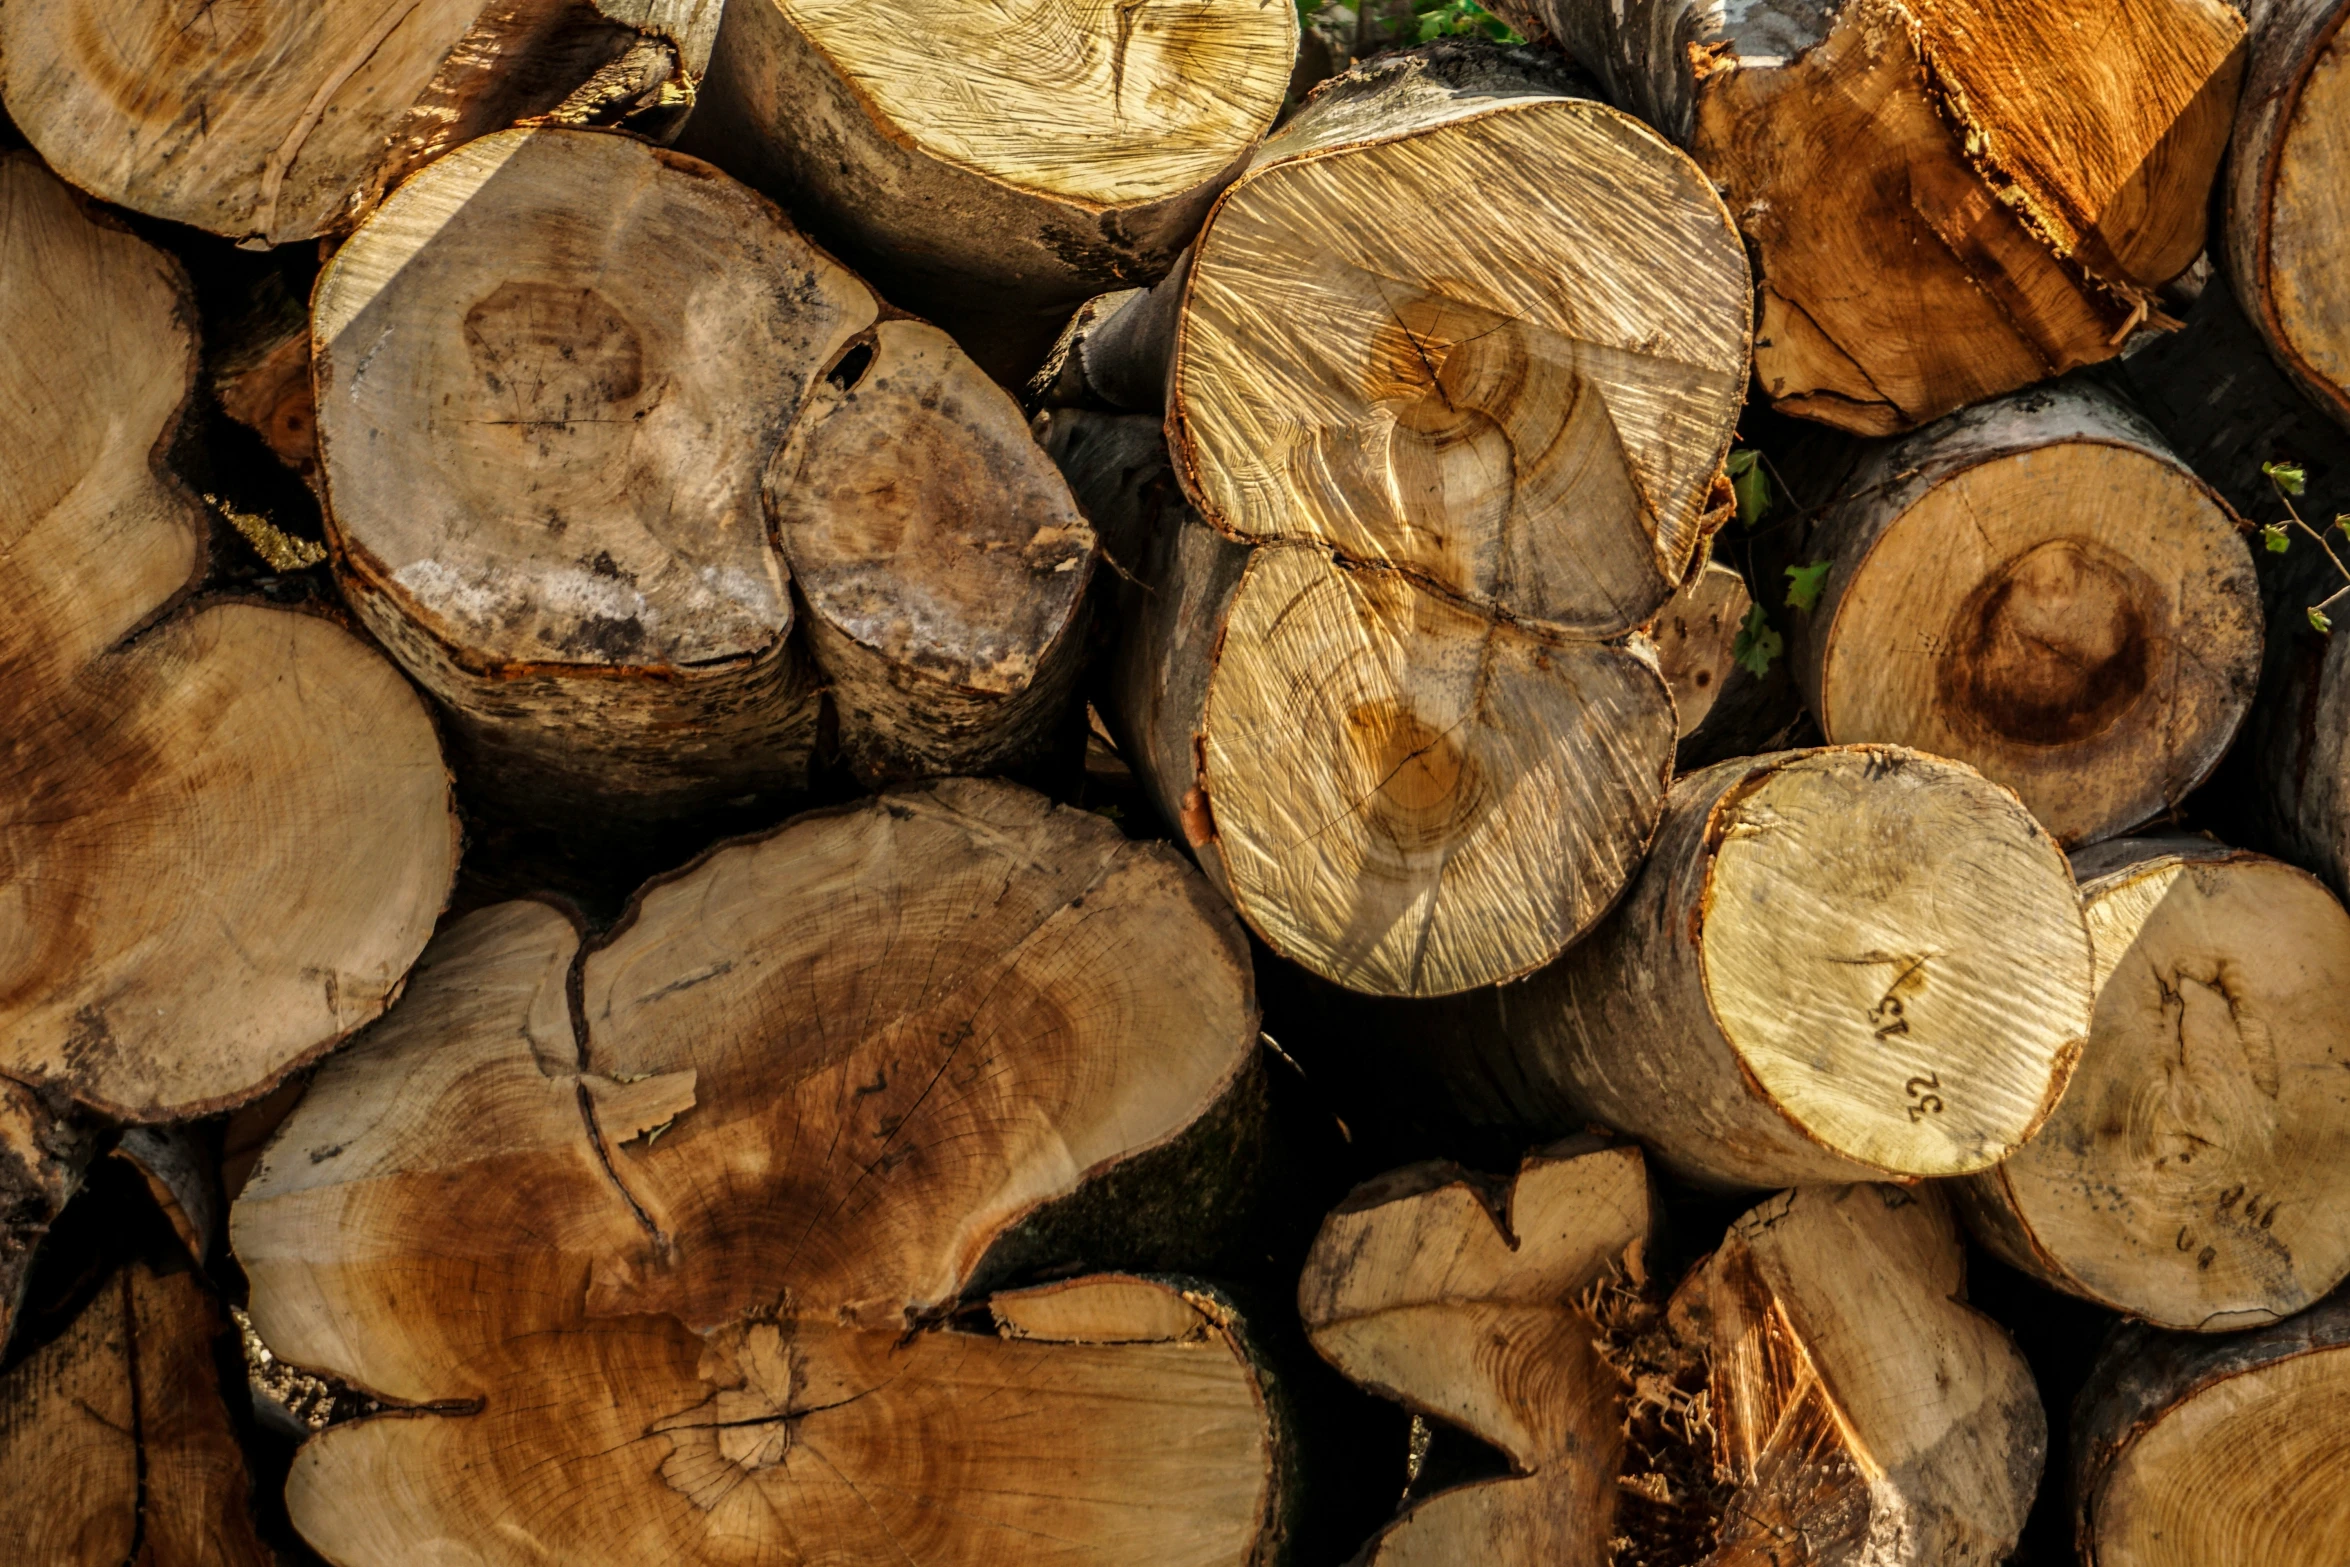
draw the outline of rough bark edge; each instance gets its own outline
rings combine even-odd
[[[2319,58],[2339,40],[2350,17],[2350,7],[2335,0],[2252,0],[2253,29],[2248,60],[2224,177],[2223,252],[2232,289],[2273,359],[2308,399],[2344,425],[2350,425],[2350,395],[2324,379],[2286,342],[2276,310],[2270,279],[2275,189],[2284,141],[2299,108],[2302,92]]]

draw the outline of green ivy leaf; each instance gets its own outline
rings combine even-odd
[[[1789,608],[1808,613],[1816,608],[1823,589],[1825,580],[1831,569],[1831,563],[1823,560],[1799,567],[1786,567],[1789,584],[1785,602]]]
[[[2306,476],[2303,468],[2296,464],[2281,462],[2271,462],[2262,464],[2262,471],[2285,495],[2297,497],[2304,493]]]
[[[2308,621],[2312,628],[2320,634],[2330,634],[2331,625],[2330,618],[2319,608],[2312,606],[2307,609]]]
[[[1773,501],[1767,473],[1759,461],[1759,453],[1750,448],[1730,452],[1725,466],[1733,487],[1739,521],[1743,527],[1751,529],[1767,514]]]
[[[1773,661],[1784,651],[1783,638],[1770,624],[1761,604],[1754,604],[1750,609],[1733,642],[1733,658],[1738,665],[1758,677],[1766,675]]]
[[[2267,550],[2272,553],[2286,553],[2290,546],[2290,538],[2284,525],[2280,523],[2272,523],[2261,528],[2260,533]]]

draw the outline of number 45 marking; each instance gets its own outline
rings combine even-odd
[[[1927,1114],[1942,1114],[1945,1108],[1944,1102],[1936,1091],[1940,1086],[1937,1073],[1930,1073],[1907,1080],[1906,1089],[1908,1097],[1915,1102],[1907,1106],[1909,1117],[1914,1124],[1921,1121]]]

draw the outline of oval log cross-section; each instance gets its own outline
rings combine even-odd
[[[20,0],[0,15],[0,87],[9,114],[60,175],[107,201],[265,247],[347,229],[417,167],[473,138],[538,115],[573,123],[614,120],[674,129],[678,109],[690,104],[720,22],[712,0],[539,0],[489,6],[477,0],[387,6],[367,0],[161,0],[126,11],[97,0]]]
[[[448,930],[387,1022],[316,1078],[244,1189],[231,1220],[258,1330],[276,1354],[424,1409],[331,1427],[298,1454],[288,1492],[294,1522],[322,1553],[350,1567],[414,1563],[432,1549],[597,1564],[875,1561],[1250,1564],[1280,1520],[1279,1455],[1260,1383],[1227,1306],[1165,1281],[1102,1275],[990,1296],[976,1281],[993,1245],[1029,1215],[1179,1135],[1254,1082],[1257,1014],[1240,930],[1177,856],[1009,784],[950,781],[803,818],[648,886],[609,937],[586,946],[570,918],[538,902],[495,905]]]
[[[2241,727],[2258,681],[2262,649],[2260,600],[2249,549],[2228,506],[2132,411],[2101,389],[2073,385],[2027,391],[1956,414],[1865,457],[1821,521],[1811,548],[1829,566],[1815,610],[1795,616],[1794,670],[1829,741],[1894,743],[1964,761],[2010,787],[2060,841],[2082,845],[2122,832],[2174,806],[2209,776]]]
[[[2055,1285],[2168,1328],[2214,1330],[2257,1326],[2307,1308],[2350,1275],[2350,1097],[2340,1085],[2350,1073],[2350,1033],[2336,1002],[2350,978],[2350,917],[2315,877],[2278,861],[2193,838],[2120,839],[2074,857],[2096,954],[2098,996],[2090,1035],[2066,1095],[2041,1135],[1996,1169],[1967,1179],[1977,1232],[2008,1261]]]
[[[206,523],[198,504],[162,466],[196,373],[192,298],[179,265],[113,223],[100,220],[33,158],[19,152],[0,164],[0,394],[0,604],[0,1074],[128,1121],[180,1120],[240,1104],[377,1015],[397,992],[445,903],[456,872],[459,830],[428,710],[385,659],[327,617],[238,600],[177,604],[202,577]]]
[[[1639,1138],[1675,1172],[1711,1185],[1758,1187],[1873,1173],[1909,1178],[1981,1171],[2010,1156],[2038,1130],[2062,1095],[2091,1018],[2091,948],[2070,872],[2056,844],[2007,792],[1960,764],[1893,748],[1856,745],[1724,762],[1675,782],[1651,855],[1622,902],[1591,936],[1520,990],[1503,991],[1467,1046],[1490,1055],[1494,1074]]]

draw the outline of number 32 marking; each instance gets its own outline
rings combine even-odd
[[[1913,1102],[1907,1106],[1909,1117],[1913,1123],[1921,1122],[1926,1115],[1944,1113],[1945,1105],[1938,1093],[1930,1090],[1939,1090],[1938,1073],[1930,1073],[1910,1078],[1905,1086],[1907,1095]]]

